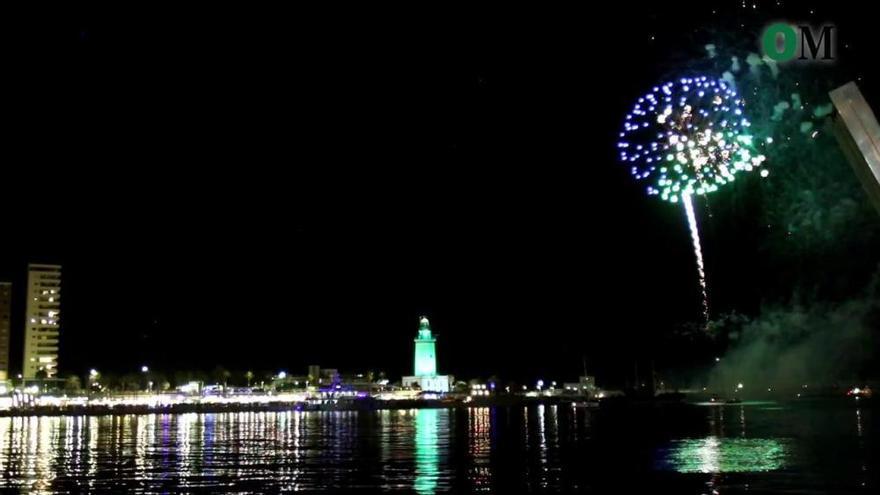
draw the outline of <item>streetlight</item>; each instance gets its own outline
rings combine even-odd
[[[92,368],[89,372],[88,383],[89,392],[93,391],[94,387],[96,386],[100,388],[98,381],[99,377],[99,373],[96,369]]]
[[[148,372],[149,374],[149,367],[146,365],[142,365],[140,369],[141,369],[141,372],[145,375],[145,379]],[[147,385],[147,393],[152,392],[153,382],[148,380]]]

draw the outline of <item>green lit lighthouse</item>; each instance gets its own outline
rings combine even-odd
[[[435,346],[436,340],[432,335],[429,321],[427,317],[421,316],[418,335],[414,340],[415,344],[414,367],[414,375],[418,377],[431,377],[436,376],[437,372],[436,365],[436,355]]]
[[[414,340],[414,376],[403,376],[402,385],[408,388],[417,388],[426,392],[449,392],[454,379],[451,375],[438,375],[436,361],[436,339],[433,335],[428,318],[422,315],[419,320],[419,327],[417,336]]]

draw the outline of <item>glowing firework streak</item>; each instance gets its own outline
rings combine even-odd
[[[694,210],[692,194],[682,194],[682,200],[685,210],[690,230],[692,241],[697,267],[701,291],[702,303],[702,310],[704,321],[708,321],[709,313],[707,289],[703,258],[699,233],[698,226]]]

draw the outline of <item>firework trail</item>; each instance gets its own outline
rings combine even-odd
[[[709,311],[707,286],[699,231],[694,209],[692,195],[686,193],[682,196],[682,200],[685,210],[691,235],[695,258],[697,266],[699,281],[701,291],[702,311],[704,324],[709,321]]]
[[[682,202],[688,220],[697,266],[702,299],[702,314],[705,322],[709,318],[708,293],[699,231],[693,205],[694,197],[709,194],[734,181],[736,174],[760,169],[760,175],[765,178],[769,173],[761,167],[766,158],[758,152],[754,136],[749,131],[751,125],[745,115],[745,102],[728,81],[701,76],[676,80],[655,87],[637,101],[630,113],[626,115],[618,146],[620,160],[630,167],[631,173],[637,181],[647,181],[646,194],[674,203]],[[765,143],[773,142],[769,137]]]

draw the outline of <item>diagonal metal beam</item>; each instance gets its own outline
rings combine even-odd
[[[850,82],[828,93],[838,113],[834,118],[834,129],[838,142],[873,204],[880,213],[880,125],[870,107],[854,82]]]

